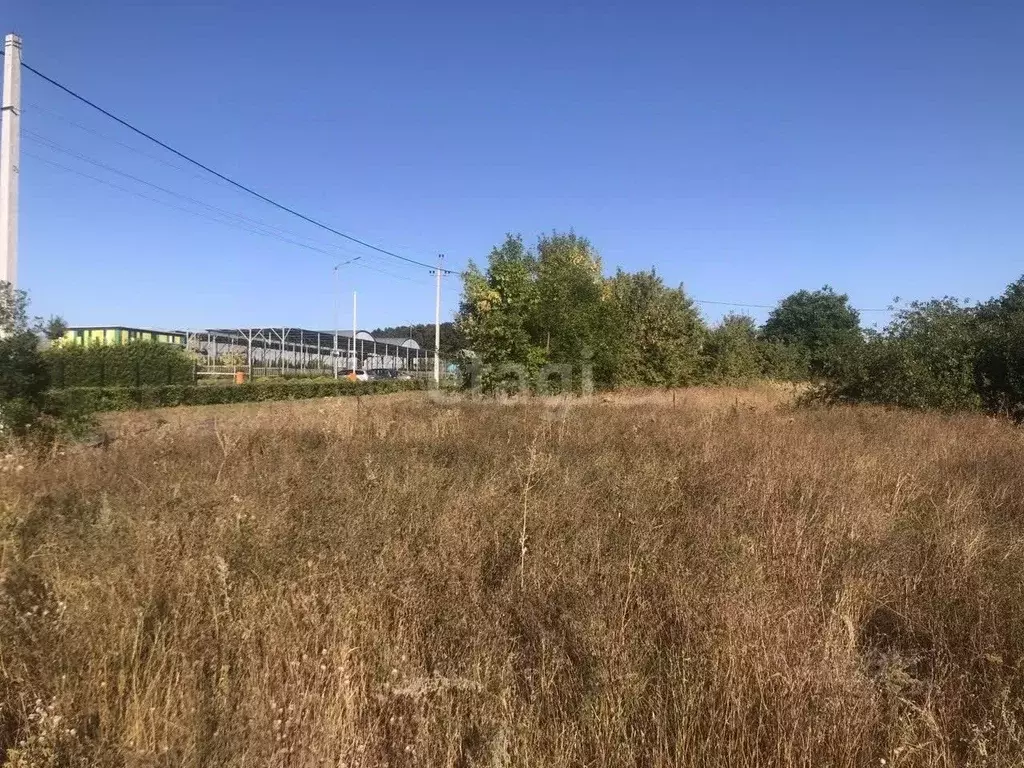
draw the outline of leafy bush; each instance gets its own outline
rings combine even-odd
[[[760,335],[757,347],[761,369],[761,374],[764,378],[782,381],[805,381],[809,378],[810,372],[809,354],[804,346],[795,344],[788,344],[775,340],[769,340]]]
[[[1013,416],[1017,421],[1024,420],[1024,277],[1009,286],[1004,295],[981,306],[978,311],[980,348],[975,367],[975,378],[979,395],[987,411]]]
[[[701,350],[708,331],[693,301],[681,287],[671,288],[654,271],[630,273],[620,270],[608,282],[609,298],[604,312],[610,316],[609,329],[601,348],[614,351],[614,383],[621,386],[677,386],[695,383],[701,376]]]
[[[756,323],[752,318],[746,315],[728,314],[721,323],[710,331],[704,346],[701,360],[704,377],[707,381],[718,383],[741,383],[760,378],[762,374],[762,369]]]
[[[701,355],[701,379],[707,382],[717,384],[741,384],[763,379],[782,381],[805,381],[809,375],[808,353],[806,347],[800,344],[766,339],[757,327],[754,319],[746,315],[729,314],[708,333]]]
[[[41,405],[43,394],[50,383],[47,368],[38,348],[38,338],[30,331],[23,331],[0,338],[0,399],[5,403],[16,399],[35,406]]]
[[[389,380],[362,382],[329,379],[307,380],[278,380],[271,379],[248,382],[240,385],[203,386],[199,385],[178,385],[127,387],[80,387],[49,390],[46,397],[46,409],[58,414],[129,410],[149,408],[305,399],[336,396],[386,394],[423,389],[426,382],[413,380]]]
[[[39,339],[28,327],[26,314],[27,298],[24,292],[16,291],[8,282],[1,282],[0,287],[0,436],[10,433],[18,435],[26,433],[39,417],[44,395],[49,383],[48,371],[39,350]]]
[[[949,411],[978,409],[982,403],[976,384],[976,369],[981,347],[977,310],[948,297],[924,302],[915,302],[898,311],[882,333],[870,336],[865,343],[847,345],[835,356],[829,368],[827,382],[814,393],[814,398],[832,402],[863,402],[915,408],[931,408]]]
[[[44,353],[50,368],[51,381],[55,387],[151,386],[174,384],[194,384],[195,375],[194,362],[182,348],[174,345],[144,340],[134,340],[122,345],[61,345],[50,348]]]

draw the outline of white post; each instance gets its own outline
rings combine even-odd
[[[0,279],[16,287],[17,277],[18,209],[18,185],[20,169],[21,56],[22,52],[22,39],[14,34],[8,34],[5,39],[4,56],[4,72],[2,112],[2,128],[0,132]]]
[[[356,354],[357,317],[357,295],[355,291],[353,291],[353,321],[352,344],[352,363],[351,367],[354,375],[354,373],[358,367],[357,363]]]
[[[441,286],[443,255],[438,255],[438,265],[436,271],[436,290],[435,313],[435,344],[434,367],[434,379],[435,385],[439,386],[440,380],[440,359],[439,355],[440,339],[441,297]]]
[[[335,265],[333,269],[335,277],[334,283],[335,311],[335,324],[333,355],[334,364],[333,362],[334,378],[338,379],[338,371],[339,355],[338,340],[340,321],[340,310],[339,306],[340,300],[339,280],[338,275],[340,268],[359,260],[361,256],[357,256],[352,259]],[[355,304],[355,294],[352,302]],[[355,309],[353,313],[355,320]]]
[[[340,312],[339,305],[340,301],[338,284],[339,280],[338,275],[339,265],[334,266],[334,299],[335,319],[334,326],[335,324],[333,347],[333,375],[336,380],[338,377],[338,330],[340,323]]]

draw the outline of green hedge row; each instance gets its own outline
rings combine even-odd
[[[203,386],[195,385],[177,385],[130,387],[84,387],[53,389],[47,392],[45,410],[56,415],[129,410],[187,405],[204,405],[302,399],[338,396],[386,394],[423,389],[425,385],[423,381],[393,380],[358,382],[331,379],[309,380],[260,380],[238,385]]]
[[[195,363],[182,348],[175,345],[143,340],[137,340],[121,345],[62,345],[53,347],[43,352],[49,366],[51,386],[60,388],[71,387],[96,387],[119,386],[132,387],[177,384],[186,385],[195,383]]]

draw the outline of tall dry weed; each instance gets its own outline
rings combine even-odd
[[[432,403],[412,398],[346,403],[279,404],[125,417],[109,447],[75,448],[48,457],[12,456],[0,478],[0,762],[12,766],[419,766],[605,765],[666,766],[1011,766],[1024,760],[1024,445],[1020,431],[995,421],[860,409],[794,410],[769,391],[694,390],[612,402]]]

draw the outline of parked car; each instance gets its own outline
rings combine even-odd
[[[369,370],[369,375],[372,380],[389,380],[398,378],[397,371],[386,368],[377,368]]]
[[[369,376],[365,370],[361,369],[345,369],[340,371],[339,372],[339,377],[347,378],[364,382],[369,380]]]

